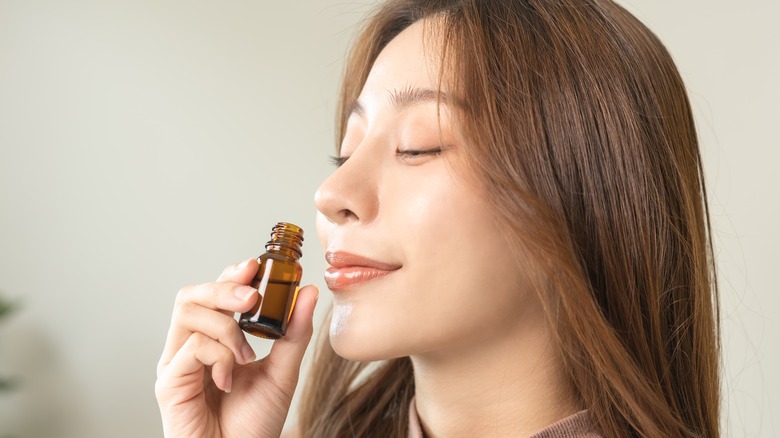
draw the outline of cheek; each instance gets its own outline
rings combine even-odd
[[[328,240],[333,228],[334,224],[328,221],[324,215],[320,212],[317,212],[316,219],[316,229],[317,235],[320,241],[323,251],[326,250],[328,244]]]
[[[406,261],[409,267],[407,305],[411,301],[419,312],[414,318],[445,337],[456,333],[442,333],[441,327],[452,327],[453,318],[463,322],[462,329],[468,330],[498,318],[510,323],[527,299],[522,273],[515,259],[511,256],[492,207],[478,190],[456,180],[443,178],[408,196],[404,215],[395,216],[395,221],[406,223],[404,236]]]
[[[468,243],[479,239],[480,234],[490,233],[492,222],[491,208],[480,194],[473,188],[456,179],[449,170],[442,170],[443,175],[437,179],[432,178],[416,183],[413,179],[408,181],[399,204],[402,208],[394,208],[390,213],[397,224],[403,224],[407,251],[409,256],[417,258],[418,263],[428,259],[434,261],[440,257],[449,255],[452,250],[468,250]]]

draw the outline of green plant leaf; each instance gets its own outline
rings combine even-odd
[[[0,298],[0,319],[2,319],[7,316],[14,311],[16,307],[15,304],[2,298]]]
[[[0,392],[4,392],[12,390],[16,388],[18,383],[14,380],[10,379],[0,379]]]

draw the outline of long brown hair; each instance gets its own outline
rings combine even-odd
[[[372,65],[384,46],[410,24],[427,16],[437,38],[443,41],[441,83],[461,101],[455,113],[469,149],[469,166],[490,190],[492,204],[509,232],[510,243],[525,266],[534,266],[534,288],[540,296],[570,383],[600,433],[608,437],[719,436],[719,348],[718,303],[703,174],[695,128],[685,88],[670,56],[656,36],[624,9],[608,0],[391,0],[373,14],[358,37],[345,70],[338,124],[339,143],[343,137],[350,103],[357,99]],[[408,423],[408,406],[414,392],[413,371],[409,358],[393,359],[371,367],[338,357],[322,335],[305,390],[300,413],[300,430],[305,437],[405,436]]]

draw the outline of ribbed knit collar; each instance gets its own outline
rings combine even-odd
[[[541,431],[536,433],[528,438],[600,438],[600,435],[594,432],[592,422],[587,410],[583,410],[556,422],[547,427]],[[408,438],[425,438],[417,412],[414,398],[412,398],[409,408],[409,425]]]

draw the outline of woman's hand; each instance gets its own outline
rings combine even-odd
[[[298,379],[301,361],[312,334],[312,317],[318,294],[317,287],[307,286],[300,289],[286,335],[275,342],[269,355],[257,362],[253,351],[233,317],[234,313],[248,311],[258,299],[257,290],[248,285],[256,273],[259,265],[252,259],[226,269],[216,282],[186,287],[180,290],[177,296],[166,344],[157,369],[156,395],[162,416],[165,437],[278,437],[281,433]]]

